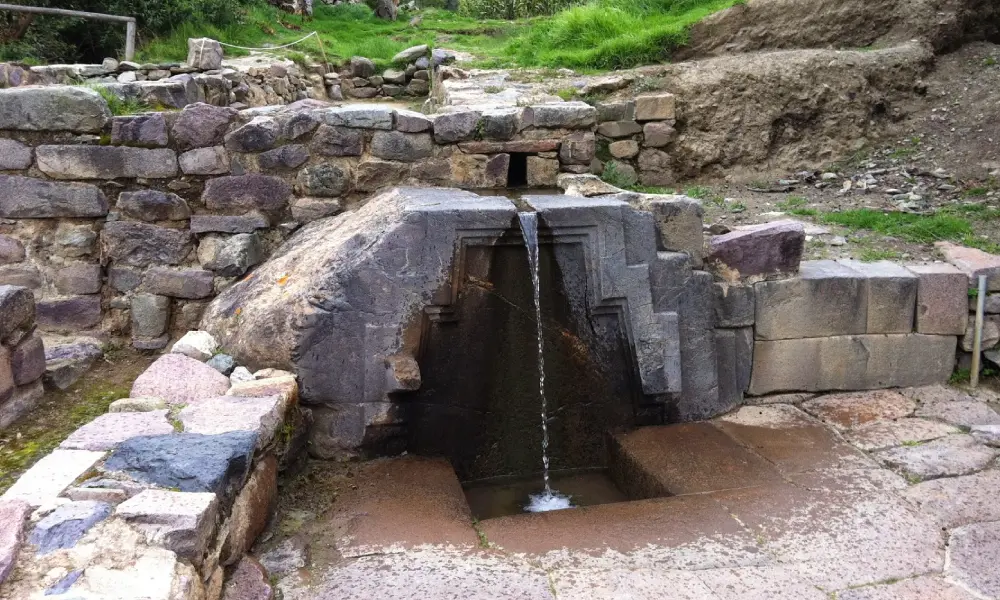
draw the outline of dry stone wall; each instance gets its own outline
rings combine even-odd
[[[45,371],[45,353],[42,340],[35,330],[36,307],[33,295],[28,288],[0,285],[0,431],[35,406],[43,395],[42,377]]]
[[[78,87],[28,87],[0,90],[0,264],[0,284],[20,285],[35,291],[40,329],[74,333],[99,328],[113,334],[132,334],[137,348],[164,348],[171,332],[195,328],[205,302],[265,259],[300,225],[359,204],[376,190],[399,184],[451,186],[472,189],[507,187],[512,172],[521,169],[522,185],[554,188],[558,175],[588,170],[596,152],[597,109],[579,102],[456,112],[433,116],[376,105],[329,106],[311,101],[241,111],[197,102],[179,111],[113,116],[97,92]]]

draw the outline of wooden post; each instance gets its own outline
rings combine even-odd
[[[136,19],[132,17],[53,8],[4,4],[0,4],[0,10],[4,10],[16,12],[87,19],[122,23],[126,23],[126,37],[125,60],[133,60],[135,51]]]

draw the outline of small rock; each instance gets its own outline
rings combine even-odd
[[[86,533],[91,527],[110,516],[112,509],[111,505],[103,502],[81,501],[61,505],[40,521],[32,532],[28,542],[38,547],[38,554],[45,554],[61,549],[73,547]]]
[[[294,374],[288,371],[274,368],[264,368],[253,373],[254,379],[259,380],[283,377],[291,377],[295,378]]]
[[[159,410],[168,408],[168,404],[164,399],[155,397],[142,397],[138,398],[125,398],[114,401],[108,408],[110,413],[123,412],[145,412]]]
[[[174,344],[171,350],[172,353],[178,353],[203,362],[211,358],[217,351],[219,347],[217,342],[212,335],[204,331],[190,331]]]
[[[169,405],[188,404],[207,398],[224,395],[230,387],[230,380],[214,369],[198,361],[178,353],[169,353],[159,358],[136,379],[131,390],[131,397],[162,397]]]
[[[271,576],[281,576],[306,566],[306,550],[303,542],[295,537],[287,540],[260,556],[260,562]]]
[[[240,366],[234,368],[230,375],[230,382],[234,385],[238,383],[253,381],[255,380],[254,375],[245,367]]]
[[[229,355],[220,353],[214,356],[206,362],[207,365],[215,369],[224,375],[229,376],[236,367],[235,359]]]

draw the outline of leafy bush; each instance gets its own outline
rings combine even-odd
[[[51,62],[98,62],[106,56],[119,56],[124,47],[125,29],[123,24],[50,16],[33,16],[11,12],[0,12],[0,57],[6,60],[36,59]],[[49,6],[72,10],[136,17],[140,39],[166,34],[180,24],[200,24],[223,27],[240,23],[245,18],[248,8],[257,4],[263,0],[12,0],[18,4],[29,4],[35,6]]]

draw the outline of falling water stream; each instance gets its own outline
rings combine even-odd
[[[552,490],[550,483],[548,448],[549,442],[544,360],[543,333],[540,296],[538,226],[538,216],[536,212],[518,212],[520,223],[527,250],[532,279],[537,330],[539,388],[541,404],[542,442],[542,457],[544,488],[542,493],[530,495],[530,502],[524,509],[530,512],[540,512],[571,508],[570,498]]]

